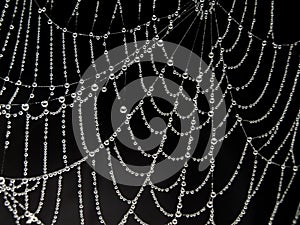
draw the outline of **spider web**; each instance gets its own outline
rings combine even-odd
[[[299,50],[299,41],[284,43],[277,42],[276,29],[277,2],[273,1],[262,4],[256,0],[232,1],[231,5],[216,1],[175,1],[167,4],[160,0],[148,1],[137,0],[129,3],[120,0],[107,3],[102,1],[83,1],[71,2],[22,0],[8,1],[1,2],[0,25],[0,44],[1,86],[0,90],[1,158],[0,194],[3,198],[1,205],[1,219],[6,224],[216,224],[297,224],[299,215],[298,178],[297,138],[299,122],[298,79],[300,73]],[[176,67],[175,57],[178,49],[170,54],[165,49],[169,41],[185,47],[199,56],[201,61],[196,62],[200,73],[194,78],[189,75],[188,66],[195,63],[190,56],[185,59],[185,70]],[[84,108],[87,103],[94,105],[94,118],[99,148],[89,150],[85,131]],[[153,177],[157,164],[165,160],[171,164],[182,163],[181,169],[162,182],[154,182]],[[131,108],[124,105],[123,93],[129,93],[131,83],[137,80],[145,96]],[[111,111],[115,100],[120,105],[119,112],[125,116],[123,123],[117,129],[111,125]],[[135,187],[122,185],[120,172],[143,179],[142,185]],[[81,143],[77,146],[72,127],[72,110],[76,111],[77,125],[81,130]],[[124,58],[122,62],[116,62],[110,55],[110,51],[119,46],[124,46]],[[146,139],[152,135],[160,137],[160,141],[151,150],[145,150],[145,143],[154,144]],[[217,113],[221,106],[226,104],[226,115],[217,123],[212,115]],[[155,47],[162,50],[167,63],[155,62]],[[192,110],[185,114],[180,111],[180,101],[192,103]],[[171,154],[182,139],[186,144],[186,149],[182,149],[179,156]],[[94,171],[98,165],[106,167],[108,181]],[[95,63],[100,55],[105,57],[107,66],[99,67]],[[154,95],[156,89],[166,94],[173,102]],[[153,126],[152,118],[160,117],[165,126]],[[83,75],[88,67],[94,70],[93,77],[86,79]],[[206,89],[199,85],[207,78],[212,85]],[[133,168],[149,165],[149,171],[141,172]],[[99,153],[105,153],[104,164],[97,161]],[[156,83],[152,85],[145,81],[151,76],[156,77]],[[122,143],[120,137],[126,132],[129,144]],[[199,165],[206,162],[209,167],[199,172]],[[133,55],[127,48],[131,43],[135,46]],[[140,59],[147,55],[152,59],[145,63]],[[222,90],[221,99],[213,94],[218,90]],[[182,126],[183,120],[190,125],[185,131]],[[221,147],[217,156],[213,153],[217,146]],[[83,146],[85,150],[83,155],[77,150]],[[225,133],[220,135],[219,129],[225,129]],[[144,46],[138,47],[139,42],[144,42]],[[209,153],[205,151],[207,145],[210,149]],[[123,66],[117,70],[117,63]],[[99,96],[94,93],[101,89]]]

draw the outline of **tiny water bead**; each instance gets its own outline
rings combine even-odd
[[[58,100],[59,100],[60,103],[64,103],[65,101],[65,97],[64,96],[60,96]]]
[[[127,65],[126,64],[122,66],[122,70],[125,71],[127,70]]]
[[[211,192],[211,198],[215,198],[217,195],[215,192]]]
[[[158,40],[157,45],[160,47],[162,47],[164,44],[163,40]]]
[[[25,103],[27,104],[22,104],[22,106],[21,106],[24,111],[28,111],[29,107],[29,104]]]
[[[202,76],[197,76],[196,78],[196,82],[200,83],[202,80]]]
[[[0,184],[1,186],[5,184],[5,179],[2,177],[0,177]]]
[[[127,112],[127,107],[123,105],[123,106],[120,107],[120,111],[123,115],[124,114]]]
[[[219,142],[218,141],[216,138],[212,138],[211,140],[211,144],[214,145],[215,145]]]
[[[46,108],[48,105],[48,101],[45,100],[41,102],[42,107]]]
[[[184,78],[182,79],[187,79],[188,77],[188,73],[186,71],[185,73],[183,73],[182,77]]]
[[[174,64],[173,60],[171,59],[170,58],[167,62],[168,67],[169,66],[173,66]]]
[[[112,80],[116,79],[115,78],[115,74],[113,73],[112,73],[109,75],[109,79]]]
[[[113,71],[114,70],[114,66],[110,66],[109,69],[109,71]]]
[[[99,88],[97,84],[93,84],[91,87],[92,91],[97,91]]]
[[[213,208],[213,202],[211,201],[210,200],[207,204],[208,209],[209,208]]]
[[[140,62],[140,57],[136,56],[138,57],[135,57],[134,61],[137,63]]]

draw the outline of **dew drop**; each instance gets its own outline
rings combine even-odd
[[[25,103],[27,104],[22,104],[22,108],[24,111],[28,111],[29,107],[29,104]]]
[[[113,71],[114,69],[113,65],[112,67],[111,65],[109,68],[109,71]]]
[[[188,77],[188,73],[184,72],[186,73],[183,73],[182,77],[184,78],[182,79],[187,79]]]
[[[124,114],[128,111],[127,110],[126,106],[121,106],[120,108],[120,112],[123,114]]]
[[[97,84],[93,84],[91,87],[92,91],[97,91],[98,89],[99,88]]]
[[[168,66],[173,66],[173,60],[171,59],[169,59],[167,63]]]
[[[42,107],[46,108],[48,106],[48,102],[45,100],[41,102]]]
[[[5,183],[5,179],[2,177],[0,177],[0,185],[4,185]]]
[[[163,40],[159,40],[157,43],[158,46],[161,47],[165,44],[164,43]]]
[[[127,65],[123,65],[122,68],[123,71],[126,71],[127,69]]]

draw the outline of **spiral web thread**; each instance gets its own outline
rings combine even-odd
[[[101,9],[101,1],[97,1],[95,8],[91,10],[94,14],[91,33],[76,32],[58,25],[51,16],[51,11],[57,2],[49,0],[42,6],[33,0],[7,0],[1,4],[0,25],[1,38],[0,63],[2,69],[0,94],[1,100],[1,127],[4,138],[1,164],[0,193],[3,198],[3,205],[12,214],[16,224],[59,224],[59,219],[64,179],[75,171],[77,178],[78,211],[81,224],[85,224],[85,197],[82,190],[86,184],[82,179],[82,165],[89,159],[95,167],[97,162],[95,158],[99,151],[107,151],[107,163],[116,196],[129,207],[117,224],[127,224],[130,217],[140,224],[152,224],[149,220],[135,210],[141,201],[141,197],[148,189],[156,208],[169,220],[164,224],[179,224],[182,219],[196,219],[208,215],[205,224],[216,224],[215,218],[218,213],[213,205],[227,193],[238,179],[240,172],[244,167],[244,161],[251,161],[247,168],[250,173],[245,201],[240,204],[240,209],[231,224],[241,223],[257,193],[263,188],[266,177],[274,170],[280,171],[276,177],[276,194],[268,220],[268,224],[273,224],[296,180],[299,164],[295,153],[296,149],[300,113],[299,104],[296,99],[300,69],[299,56],[299,41],[287,44],[276,44],[273,30],[275,1],[270,1],[268,30],[265,39],[255,34],[255,28],[259,22],[255,16],[260,6],[258,0],[233,1],[229,11],[217,1],[184,1],[172,2],[176,6],[174,12],[166,16],[157,16],[156,11],[159,6],[159,0],[152,3],[153,15],[149,20],[131,28],[125,28],[123,7],[126,3],[120,0],[116,1],[108,30],[99,36],[95,32]],[[129,75],[126,71],[135,66],[139,69],[140,86],[153,107],[161,117],[167,118],[168,124],[164,130],[154,130],[148,120],[146,111],[143,107],[145,101],[140,101],[133,110],[121,104],[120,113],[127,115],[124,123],[104,140],[101,136],[101,116],[97,118],[97,98],[94,93],[99,87],[99,82],[106,82],[101,91],[103,95],[111,89],[117,99],[122,102],[118,81]],[[152,59],[151,68],[158,78],[157,83],[148,87],[143,81],[145,71],[140,60],[141,54],[149,54],[153,60],[152,48],[161,48],[164,52],[164,41],[173,35],[177,28],[189,18],[191,22],[180,36],[179,45],[191,34],[192,26],[197,28],[193,34],[192,49],[200,49],[201,58],[207,58],[208,69],[212,70],[210,76],[199,61],[199,74],[195,79],[189,76],[187,71],[177,70],[171,55],[165,54],[167,64],[160,68]],[[214,173],[218,166],[218,159],[213,156],[214,147],[229,139],[237,131],[244,137],[239,159],[231,176],[223,187],[215,187]],[[139,150],[140,156],[151,160],[149,172],[139,173],[126,164],[116,141],[122,132],[129,132],[132,140],[132,146]],[[16,141],[21,143],[22,152],[23,176],[19,177],[6,175],[5,170],[6,157],[15,142],[12,138],[19,120],[24,121],[23,137]],[[184,165],[178,173],[176,181],[168,187],[162,187],[152,182],[151,176],[154,172],[158,157],[173,162],[183,161]],[[141,115],[142,121],[150,132],[162,136],[156,153],[147,153],[139,144],[132,131],[130,120],[136,114]],[[133,176],[144,177],[144,181],[134,197],[130,199],[124,195],[118,185],[112,161],[112,153],[116,156],[125,171]],[[86,154],[80,159],[69,159],[72,149],[68,142],[68,110],[75,107],[78,112],[78,124],[82,130],[81,136],[82,144]],[[89,101],[93,101],[99,146],[96,150],[85,148],[84,124],[81,123],[84,104]],[[190,147],[195,137],[194,132],[208,126],[212,129],[212,138],[209,144],[211,151],[200,158],[190,154]],[[58,144],[60,152],[55,156],[57,161],[61,160],[62,165],[51,171],[48,157],[53,118],[59,118]],[[129,60],[124,59],[121,70],[114,72],[115,65],[111,64],[108,44],[114,37],[121,37],[124,53]],[[187,137],[187,147],[179,157],[171,157],[165,150],[164,144],[168,139],[168,131],[180,137]],[[195,187],[189,190],[186,177],[191,163],[198,164],[204,161],[209,161],[209,168],[203,172],[206,177]],[[79,59],[82,46],[78,45],[79,38],[89,50],[86,55],[95,70],[93,86],[85,86],[85,80],[81,78],[84,67]],[[40,214],[43,208],[49,182],[54,179],[56,183],[53,218],[47,223]],[[42,162],[32,162],[31,157],[37,151],[30,148],[30,143],[36,139],[30,132],[36,128],[32,124],[38,122],[42,127],[42,147],[38,150],[42,155]],[[108,224],[101,210],[99,184],[96,172],[92,171],[90,175],[92,180],[94,202],[99,224]],[[173,108],[170,112],[163,111],[152,95],[156,87],[161,89],[174,99]],[[205,188],[210,189],[205,203],[199,204],[197,208],[187,213],[183,198],[199,194]],[[176,208],[171,212],[164,208],[160,201],[157,193],[169,193],[178,190]],[[219,124],[214,124],[213,115],[226,98],[227,114]],[[181,115],[177,110],[179,97],[194,105],[193,110],[187,115]],[[178,90],[172,93],[164,77],[169,70],[179,81]],[[80,21],[80,7],[84,2],[78,0],[67,23],[75,22],[75,28]],[[182,132],[171,124],[174,117],[191,122],[189,130]],[[259,90],[249,100],[245,94],[260,77],[265,77]],[[132,41],[136,43],[140,40],[147,40],[141,48],[137,46],[134,54],[130,56],[125,45]],[[241,70],[248,72],[246,83],[236,85],[234,72]],[[198,87],[205,75],[217,79],[218,83],[211,82],[211,87],[205,90]],[[210,94],[210,110],[201,108],[198,99],[206,93]],[[98,68],[95,63],[96,58],[103,54],[107,58],[108,68]],[[187,96],[183,90],[185,82],[193,86],[195,90],[192,97]],[[41,172],[31,176],[30,167],[33,163],[41,165]],[[293,209],[295,213],[293,220],[286,223],[297,224],[300,210],[299,206]],[[139,20],[143,15],[143,1],[139,0],[137,8]],[[214,93],[220,87],[223,91],[223,99],[215,99]],[[32,203],[31,196],[35,191],[40,193],[38,202]],[[115,32],[114,23],[118,18],[124,26]],[[46,72],[41,69],[42,58],[48,62],[49,68]],[[218,131],[222,126],[226,126],[226,133],[218,137]],[[267,130],[261,129],[266,121],[271,121],[272,125]],[[205,118],[197,124],[195,118],[196,113]],[[246,69],[249,65],[248,57],[256,58],[251,61],[253,69]],[[225,15],[226,20],[222,21],[218,20],[218,13]],[[79,84],[85,87],[80,91],[73,89]],[[55,67],[62,67],[62,73],[56,74]],[[265,104],[266,95],[271,99],[271,104]],[[59,53],[54,47],[55,43],[60,43]],[[98,54],[95,50],[98,46],[104,47]],[[41,43],[45,44],[48,49],[45,53]],[[275,90],[270,98],[269,94],[271,87]],[[269,67],[264,66],[265,61],[269,60]],[[263,67],[268,72],[259,73]],[[45,29],[50,35],[43,35]],[[69,73],[70,67],[76,72]],[[263,110],[257,106],[264,104]]]

